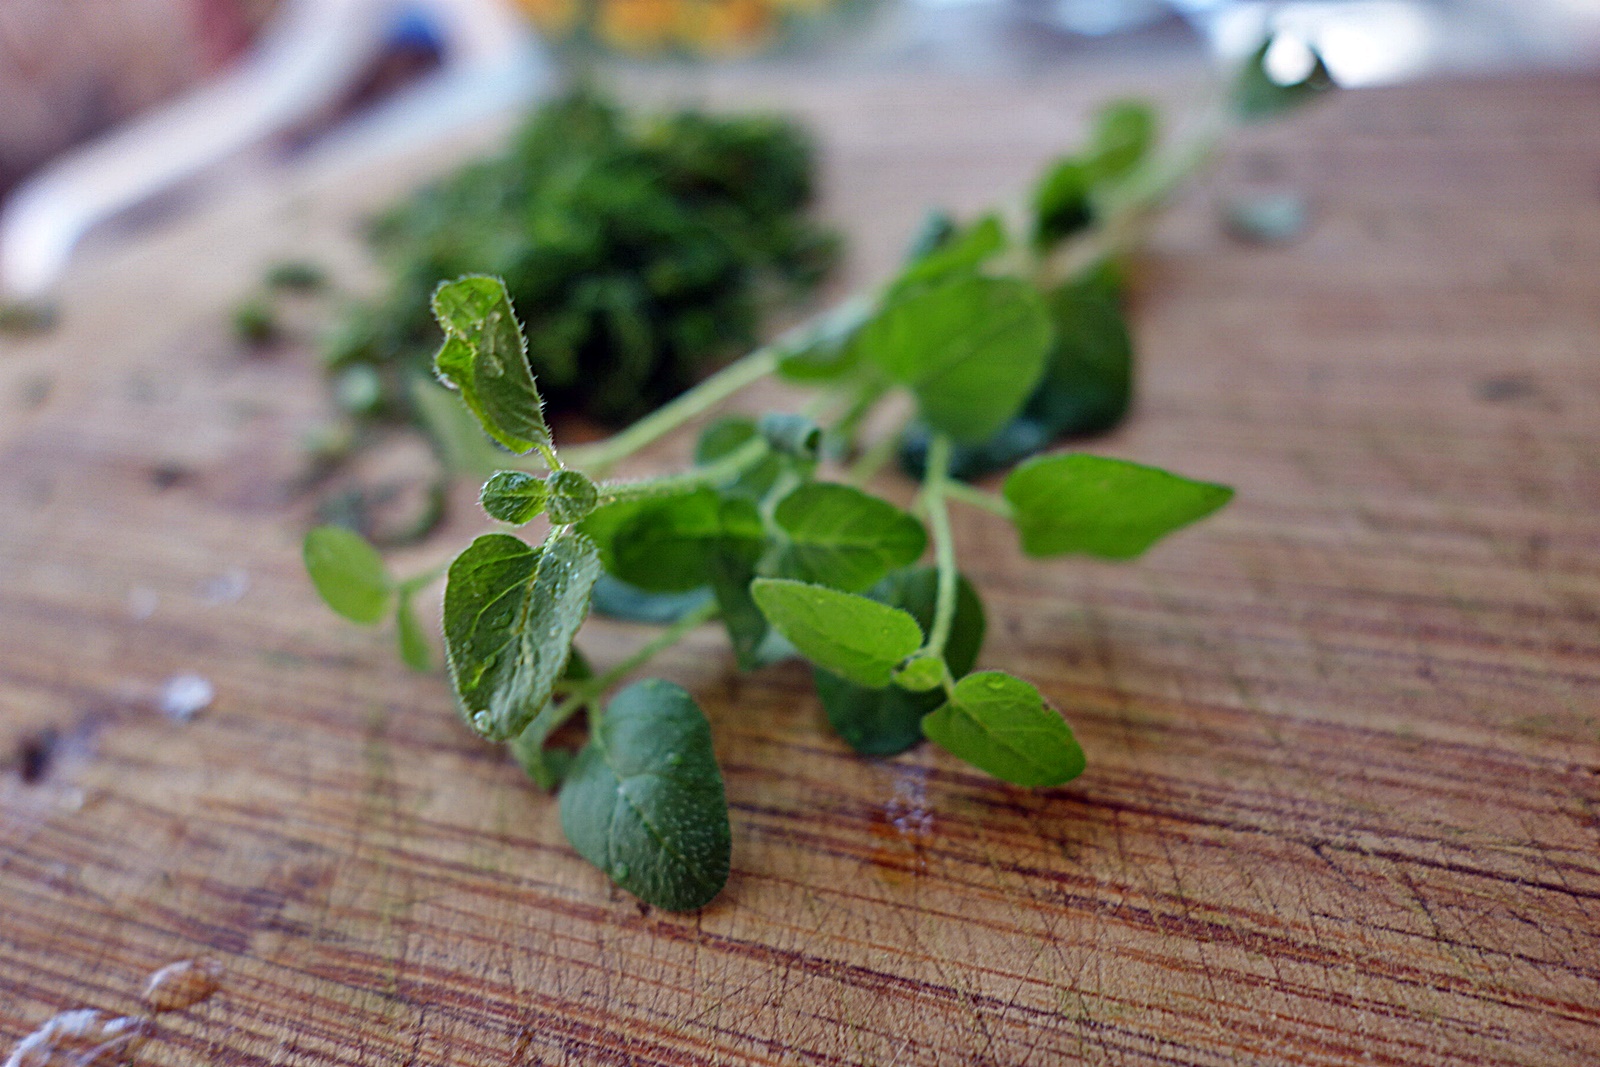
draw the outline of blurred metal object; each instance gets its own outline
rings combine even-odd
[[[17,301],[47,298],[83,236],[97,224],[253,145],[292,128],[337,100],[379,55],[396,24],[421,18],[442,44],[443,66],[426,80],[400,93],[359,122],[349,135],[369,152],[400,147],[493,110],[517,105],[548,78],[548,64],[526,24],[501,0],[292,0],[239,67],[215,83],[158,112],[67,154],[13,191],[0,214],[0,292]]]

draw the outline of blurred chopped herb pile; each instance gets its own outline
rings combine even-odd
[[[805,213],[813,194],[814,148],[791,121],[769,116],[715,116],[693,111],[638,116],[591,90],[578,90],[544,105],[529,118],[504,155],[465,167],[380,216],[370,234],[389,283],[378,299],[349,306],[327,344],[326,356],[340,402],[355,415],[409,420],[411,381],[428,375],[441,339],[428,300],[439,282],[473,272],[501,275],[527,324],[530,362],[549,407],[617,425],[638,417],[685,389],[715,365],[753,346],[766,313],[802,299],[823,279],[838,258],[840,239]]]

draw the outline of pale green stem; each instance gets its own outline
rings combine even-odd
[[[407,596],[424,588],[443,576],[448,571],[449,563],[444,563],[396,583],[394,588],[402,596]]]
[[[705,485],[711,485],[736,476],[766,457],[770,450],[766,441],[757,436],[714,462],[676,475],[630,482],[607,483],[599,487],[601,504],[668,494]]]
[[[575,686],[565,698],[551,709],[547,733],[552,731],[583,707],[590,704],[615,684],[662,652],[682,640],[689,632],[719,616],[719,609],[715,601],[709,601],[664,629],[654,638],[621,662],[604,672]]]
[[[571,447],[565,451],[569,465],[600,475],[617,463],[714,407],[728,398],[776,370],[780,357],[780,349],[773,344],[748,354],[610,438],[592,445]]]
[[[1008,520],[1014,518],[1014,512],[1009,502],[999,495],[981,490],[956,480],[946,480],[944,487],[945,494],[951,499],[967,505],[979,508]]]
[[[892,460],[899,445],[900,431],[896,430],[875,441],[856,461],[851,467],[846,476],[849,484],[859,487],[864,487]]]
[[[957,568],[953,535],[945,496],[950,482],[948,475],[951,450],[951,440],[946,434],[936,434],[930,443],[920,501],[932,528],[937,571],[937,593],[933,626],[924,649],[942,659],[952,630],[957,600],[959,574]]]

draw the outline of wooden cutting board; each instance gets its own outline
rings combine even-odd
[[[1143,356],[1136,417],[1097,449],[1237,485],[1237,503],[1131,565],[1024,562],[1005,528],[963,511],[956,534],[992,615],[984,663],[1033,677],[1076,727],[1091,768],[1069,787],[1033,792],[1003,786],[926,747],[888,762],[857,758],[829,733],[798,665],[741,677],[711,629],[664,658],[659,671],[695,691],[712,718],[732,809],[735,871],[723,897],[698,915],[662,914],[613,889],[563,842],[554,805],[456,722],[444,682],[401,672],[385,637],[344,625],[314,601],[297,556],[311,501],[294,492],[299,438],[325,415],[313,354],[294,345],[253,356],[229,339],[225,311],[266,264],[288,254],[352,263],[354,219],[471,142],[400,164],[260,181],[222,204],[83,266],[54,335],[0,343],[0,750],[19,753],[0,777],[0,1050],[67,1008],[136,1012],[145,975],[170,962],[204,956],[222,965],[221,989],[189,1011],[162,1014],[141,1063],[218,1065],[1152,1064],[1591,1064],[1600,1047],[1600,80],[1568,77],[1355,91],[1290,124],[1241,136],[1215,178],[1162,225],[1140,271],[1135,325]],[[858,80],[713,85],[712,97],[783,101],[811,118],[828,153],[829,212],[855,236],[854,282],[883,277],[925,206],[979,207],[1080,132],[1086,107],[1107,86],[1066,73],[1027,81]],[[1217,202],[1244,189],[1290,189],[1308,198],[1310,227],[1286,246],[1241,244],[1219,226]],[[161,684],[190,671],[214,685],[215,701],[186,723],[156,710]],[[592,657],[614,663],[643,632],[611,623],[584,633]],[[466,494],[446,535],[408,555],[431,562],[475,528]],[[673,439],[647,461],[673,463],[687,446]]]

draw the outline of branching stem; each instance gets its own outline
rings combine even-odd
[[[927,458],[921,502],[932,528],[937,570],[937,592],[934,622],[924,649],[942,658],[952,630],[957,598],[959,577],[946,498],[951,449],[951,439],[943,433],[932,437]]]
[[[720,612],[714,600],[687,614],[666,628],[627,658],[604,672],[575,686],[562,701],[551,709],[547,733],[553,731],[583,707],[589,705],[629,674],[681,640],[689,633],[703,624],[717,618]]]

